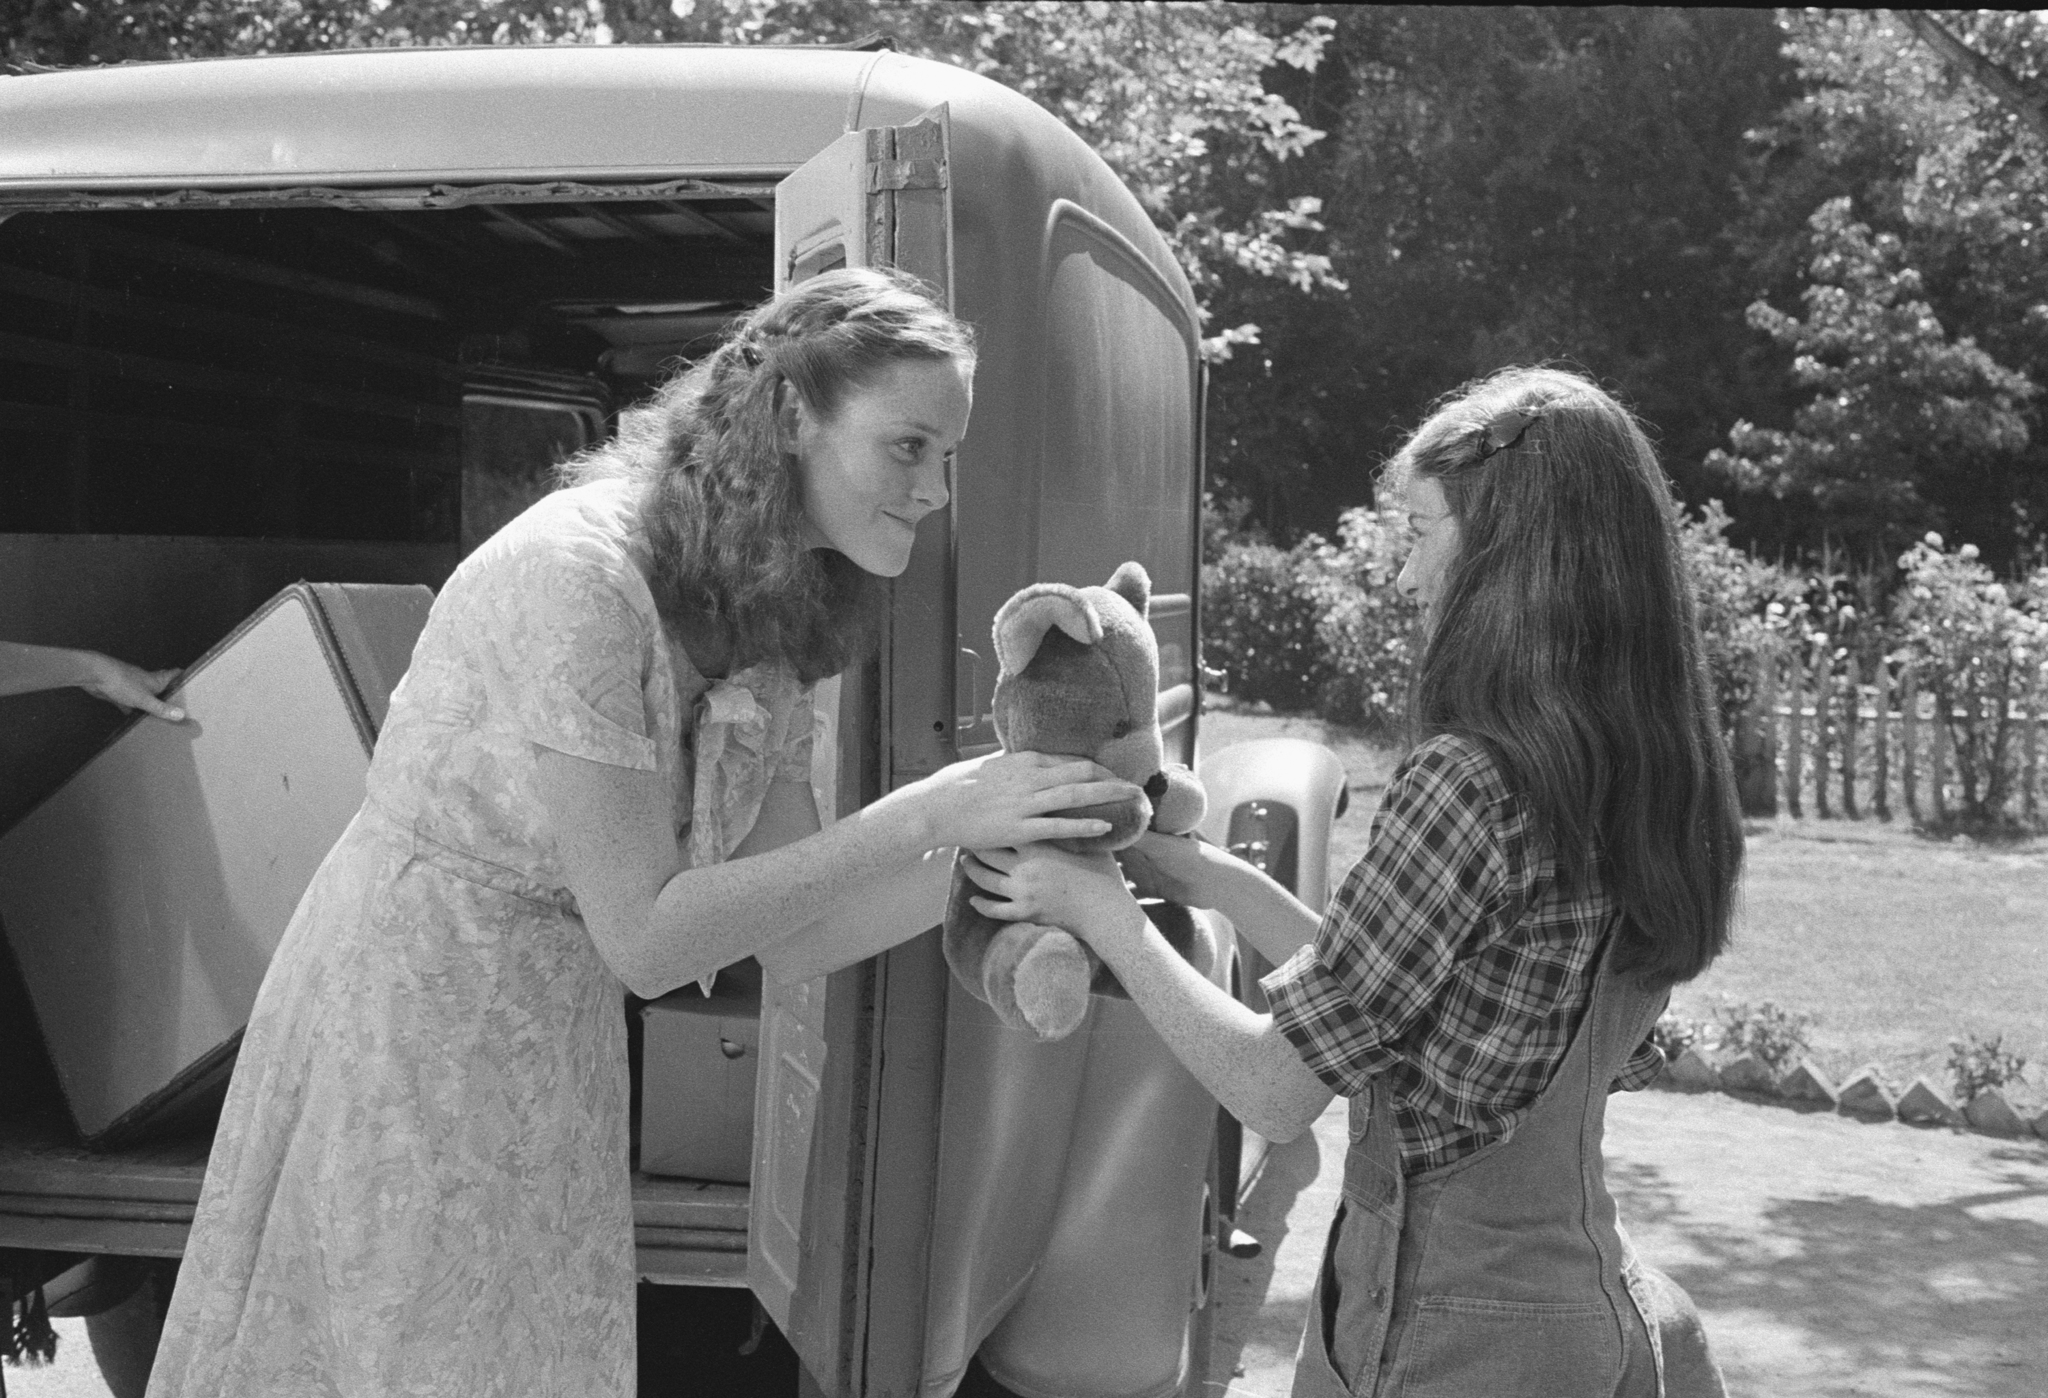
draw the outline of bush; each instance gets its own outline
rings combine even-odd
[[[1761,562],[1728,542],[1725,535],[1732,520],[1719,500],[1709,500],[1698,519],[1683,519],[1679,532],[1680,556],[1695,587],[1702,646],[1715,689],[1724,729],[1732,737],[1737,720],[1753,703],[1753,685],[1759,654],[1787,629],[1799,601],[1799,584],[1786,570]]]
[[[1717,1012],[1721,1022],[1720,1045],[1733,1052],[1753,1054],[1774,1072],[1781,1072],[1792,1066],[1798,1057],[1810,1051],[1806,1031],[1815,1021],[1811,1015],[1788,1012],[1769,1000],[1752,1007],[1746,1003],[1723,1005]]]
[[[1652,1044],[1660,1050],[1667,1063],[1674,1062],[1686,1049],[1695,1045],[1705,1046],[1705,1025],[1667,1010],[1654,1024],[1649,1035]]]
[[[2014,739],[2021,730],[2014,706],[2036,695],[2048,654],[2048,569],[2040,569],[2014,593],[1977,560],[1978,550],[1968,543],[1948,553],[1939,534],[1930,533],[1898,560],[1905,580],[1892,602],[1898,659],[1912,664],[1921,690],[1934,695],[1938,719],[1946,728],[1962,800],[1952,823],[1973,834],[1999,834],[2018,829],[2021,823],[2005,810],[2019,771]]]
[[[1955,1088],[1958,1103],[1965,1105],[1986,1091],[2021,1081],[2027,1061],[2026,1057],[2003,1051],[2002,1035],[1994,1035],[1986,1040],[1972,1034],[1962,1039],[1949,1039],[1951,1052],[1948,1066]]]
[[[1719,500],[1710,500],[1697,520],[1683,519],[1679,532],[1680,556],[1695,587],[1703,655],[1715,693],[1724,739],[1728,741],[1744,812],[1753,815],[1775,814],[1776,755],[1764,730],[1754,720],[1754,685],[1760,653],[1777,643],[1802,615],[1799,583],[1786,570],[1761,562],[1728,542],[1725,536],[1731,520]]]
[[[1224,673],[1224,689],[1238,699],[1267,702],[1279,710],[1305,710],[1315,705],[1328,672],[1319,627],[1327,592],[1303,567],[1302,547],[1287,551],[1265,543],[1226,544],[1219,558],[1202,566],[1203,663]]]
[[[1401,731],[1417,652],[1416,609],[1397,594],[1394,584],[1406,555],[1406,539],[1391,518],[1368,508],[1355,508],[1340,517],[1338,545],[1319,545],[1303,563],[1323,601],[1318,629],[1325,672],[1318,694],[1318,709],[1325,719],[1388,736]]]
[[[1335,545],[1312,533],[1288,551],[1266,543],[1221,507],[1212,507],[1204,519],[1220,551],[1203,569],[1204,662],[1225,674],[1227,693],[1284,710],[1314,710],[1327,720],[1390,735],[1398,730],[1405,707],[1414,654],[1415,609],[1396,594],[1394,583],[1405,555],[1405,541],[1391,519],[1365,507],[1344,513]]]

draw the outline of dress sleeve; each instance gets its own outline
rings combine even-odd
[[[1367,852],[1353,869],[1325,915],[1316,940],[1263,980],[1276,1023],[1319,1078],[1340,1095],[1352,1096],[1399,1061],[1399,1041],[1430,1008],[1471,936],[1506,896],[1507,861],[1493,800],[1463,754],[1453,747],[1427,745],[1416,750],[1393,777],[1373,824]]]
[[[574,756],[634,770],[656,770],[658,764],[643,687],[657,639],[650,620],[628,595],[627,561],[597,541],[534,535],[493,562],[489,576],[478,580],[487,590],[484,625],[478,643],[485,690],[493,707],[531,743]]]

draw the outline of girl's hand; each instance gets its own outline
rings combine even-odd
[[[1115,855],[1140,897],[1169,899],[1189,906],[1213,907],[1215,900],[1208,890],[1208,876],[1216,856],[1231,857],[1193,835],[1170,835],[1146,830],[1136,843]]]
[[[1041,844],[1018,849],[977,849],[960,863],[964,873],[984,892],[968,900],[977,910],[998,921],[1025,921],[1059,927],[1090,943],[1106,960],[1123,935],[1145,922],[1114,858],[1106,854],[1077,855]]]
[[[1054,817],[1048,813],[1128,799],[1141,789],[1087,760],[1027,753],[998,754],[952,764],[898,793],[921,804],[930,848],[955,845],[964,848],[1016,847],[1049,840],[1087,838],[1107,833],[1111,825],[1100,819]]]

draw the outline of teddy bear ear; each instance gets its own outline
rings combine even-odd
[[[1121,565],[1112,575],[1107,585],[1109,589],[1126,599],[1142,617],[1148,610],[1151,587],[1149,575],[1138,561],[1128,561]]]
[[[1055,583],[1041,583],[1020,592],[1006,602],[996,616],[993,631],[1000,670],[1008,674],[1021,674],[1036,654],[1046,634],[1056,627],[1081,645],[1096,645],[1102,640],[1101,618],[1078,589]]]

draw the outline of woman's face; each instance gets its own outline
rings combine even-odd
[[[1459,529],[1440,481],[1417,474],[1410,477],[1398,501],[1412,540],[1409,554],[1395,584],[1401,595],[1419,604],[1425,628],[1434,628],[1436,604],[1440,598],[1459,547]]]
[[[798,464],[803,509],[812,546],[835,548],[868,573],[894,578],[908,568],[917,522],[949,501],[947,478],[951,457],[966,429],[972,404],[971,365],[949,360],[900,360],[888,364],[867,383],[848,390],[832,417],[820,417],[792,391],[784,401],[783,431]]]

